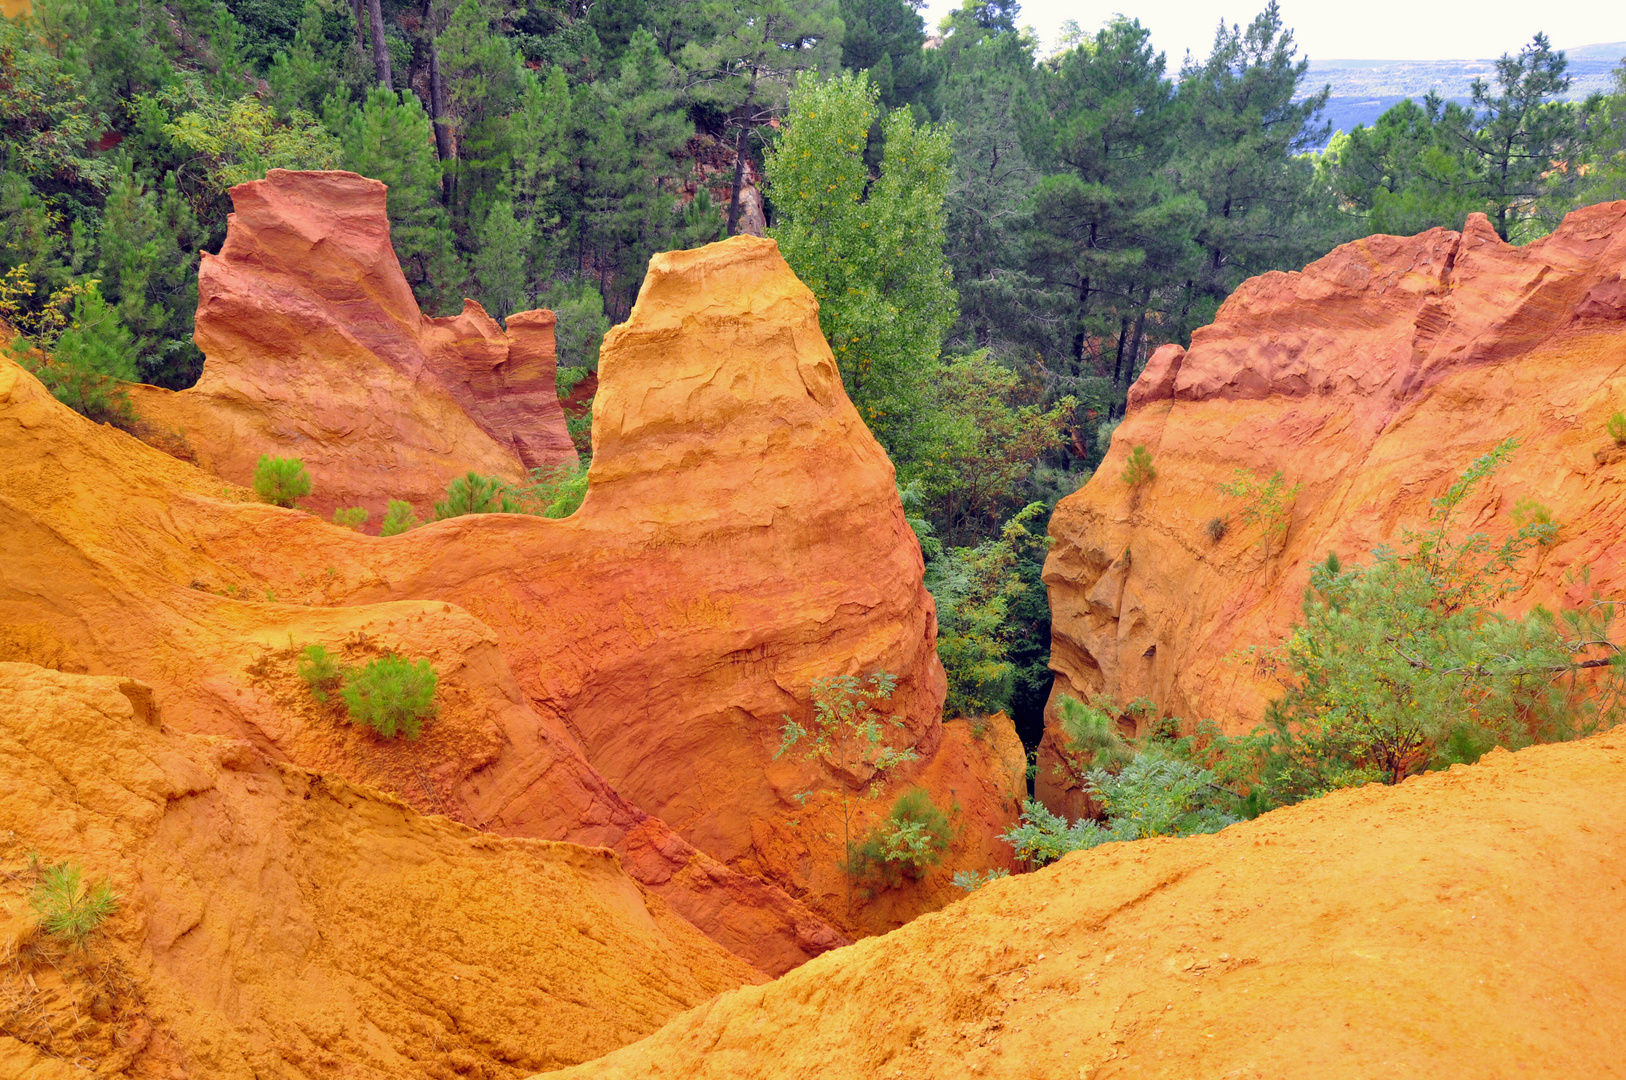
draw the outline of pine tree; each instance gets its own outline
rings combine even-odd
[[[532,293],[527,265],[531,242],[528,228],[516,220],[511,203],[504,199],[494,205],[479,229],[477,250],[471,262],[479,292],[478,298],[493,317],[502,318],[528,307]]]
[[[450,310],[459,300],[465,274],[454,246],[449,216],[440,199],[441,165],[436,155],[430,119],[416,98],[375,86],[362,106],[330,118],[329,125],[339,131],[345,167],[388,184],[387,210],[391,224],[391,240],[403,270],[420,303],[432,312]]]
[[[125,161],[109,189],[97,241],[100,249],[98,268],[102,294],[114,306],[120,322],[134,334],[138,374],[145,381],[177,389],[192,385],[201,371],[202,356],[190,340],[197,301],[196,252],[182,245],[196,244],[201,238],[190,207],[180,195],[172,174],[161,193],[147,190]]]

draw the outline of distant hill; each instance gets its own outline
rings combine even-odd
[[[1305,88],[1312,92],[1327,84],[1333,88],[1325,114],[1334,131],[1349,131],[1358,124],[1370,125],[1387,109],[1408,96],[1418,100],[1434,89],[1448,100],[1468,101],[1470,84],[1477,76],[1494,81],[1494,59],[1411,61],[1345,59],[1311,60]],[[1572,82],[1568,97],[1577,101],[1596,91],[1606,91],[1611,85],[1612,73],[1626,55],[1626,42],[1613,42],[1564,49]]]

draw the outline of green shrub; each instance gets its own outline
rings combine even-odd
[[[973,892],[993,881],[1009,876],[1009,871],[1002,868],[996,868],[985,871],[963,870],[955,872],[952,883],[957,887],[969,892]]]
[[[587,367],[566,366],[558,368],[556,375],[557,396],[562,400],[567,399],[576,387],[592,373]]]
[[[1474,761],[1493,746],[1512,748],[1574,738],[1619,722],[1626,693],[1626,657],[1610,638],[1617,603],[1601,600],[1555,613],[1539,607],[1519,618],[1496,609],[1524,585],[1517,567],[1533,546],[1550,540],[1556,526],[1531,514],[1511,537],[1495,545],[1484,532],[1455,536],[1454,516],[1479,483],[1498,469],[1518,444],[1510,439],[1473,463],[1434,505],[1426,530],[1404,530],[1401,548],[1378,548],[1369,566],[1345,566],[1334,553],[1312,570],[1301,622],[1283,645],[1262,652],[1287,689],[1268,709],[1265,723],[1248,736],[1228,738],[1209,727],[1179,743],[1244,799],[1245,812],[1251,814],[1369,782],[1397,783],[1416,773]]]
[[[253,488],[263,501],[280,507],[293,508],[297,499],[310,495],[313,485],[302,461],[295,458],[278,458],[263,454],[258,460],[253,477]]]
[[[400,733],[412,740],[419,736],[422,722],[436,713],[434,698],[438,680],[430,663],[422,658],[416,662],[391,654],[346,671],[341,695],[352,722],[364,723],[386,739]]]
[[[307,685],[313,697],[320,702],[326,702],[330,691],[340,683],[344,676],[344,670],[336,658],[331,655],[325,646],[313,644],[303,650],[297,663],[297,672]]]
[[[434,505],[434,520],[439,521],[470,514],[518,512],[508,495],[508,484],[499,477],[488,477],[471,471],[463,476],[453,479],[448,486],[445,500]]]
[[[926,789],[915,787],[905,792],[895,801],[888,816],[855,845],[849,859],[848,871],[854,878],[874,880],[896,887],[906,880],[918,880],[940,862],[952,843],[955,833],[949,815],[935,805]]]
[[[558,519],[570,516],[583,503],[588,487],[587,468],[579,466],[560,465],[533,469],[529,475],[530,482],[526,486],[508,488],[505,503],[512,512],[528,513],[552,519]]]
[[[391,499],[388,503],[379,536],[389,537],[406,532],[421,524],[411,505],[405,501]]]
[[[1085,789],[1104,806],[1106,822],[1083,819],[1070,824],[1035,801],[1026,802],[1020,823],[1002,837],[1016,849],[1016,855],[1034,865],[1045,865],[1073,851],[1089,849],[1104,843],[1160,836],[1183,836],[1217,831],[1238,820],[1235,796],[1217,784],[1213,771],[1154,749],[1137,754],[1115,775],[1100,768],[1090,771]]]
[[[1157,474],[1150,453],[1144,445],[1136,445],[1132,449],[1121,475],[1122,482],[1133,490],[1150,483],[1155,479]]]
[[[1057,699],[1055,708],[1069,761],[1080,774],[1098,768],[1116,772],[1133,759],[1135,752],[1119,731],[1116,714],[1118,710],[1110,698],[1100,696],[1087,705],[1071,695],[1061,694]]]
[[[1288,489],[1282,472],[1278,470],[1263,481],[1249,469],[1239,468],[1234,471],[1232,483],[1219,485],[1219,490],[1225,495],[1243,500],[1241,515],[1244,525],[1257,524],[1261,531],[1258,543],[1268,554],[1275,541],[1286,536],[1290,524],[1292,504],[1303,485],[1297,483]]]
[[[365,507],[336,508],[333,515],[333,523],[353,530],[360,531],[370,514]]]
[[[64,862],[55,866],[44,868],[29,895],[30,906],[39,915],[42,928],[51,935],[73,943],[80,943],[116,911],[119,899],[106,882],[88,885],[83,881],[81,868],[70,862]]]
[[[1626,447],[1626,413],[1616,411],[1606,422],[1606,430],[1617,447]]]
[[[1518,498],[1512,508],[1510,515],[1516,528],[1522,531],[1533,526],[1532,535],[1536,536],[1538,543],[1548,546],[1555,539],[1558,527],[1552,515],[1551,509],[1531,496]]]

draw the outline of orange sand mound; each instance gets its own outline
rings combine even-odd
[[[491,837],[414,810],[375,791],[268,761],[245,742],[175,734],[162,726],[147,686],[119,677],[70,675],[23,664],[0,663],[0,970],[0,1076],[102,1075],[189,1078],[334,1076],[392,1078],[510,1077],[587,1059],[651,1031],[674,1013],[760,975],[696,931],[626,875],[613,852],[567,844]],[[118,911],[82,948],[63,945],[39,930],[26,902],[30,852],[47,865],[72,859],[90,880],[107,879],[122,898]]]
[[[893,932],[820,957],[770,985],[741,988],[682,1015],[645,1040],[549,1079],[714,1078],[1008,1078],[1026,1080],[1211,1077],[1326,1080],[1396,1077],[1598,1077],[1626,1075],[1626,1029],[1618,1015],[1626,994],[1626,886],[1619,853],[1626,842],[1626,734],[1618,731],[1582,743],[1493,752],[1482,764],[1414,778],[1397,788],[1368,786],[1276,812],[1209,837],[1116,844],[1069,857],[1043,871],[993,883],[965,901]]]

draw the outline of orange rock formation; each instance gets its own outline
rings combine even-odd
[[[619,851],[629,872],[707,933],[769,973],[779,973],[844,940],[834,928],[883,929],[953,898],[952,870],[1008,864],[1009,848],[995,839],[1016,813],[1024,761],[1008,723],[975,738],[968,725],[940,722],[944,685],[918,548],[897,500],[891,467],[847,400],[817,324],[815,304],[767,240],[739,238],[698,251],[657,256],[632,319],[609,336],[602,354],[589,493],[581,510],[562,522],[512,514],[458,517],[389,540],[359,535],[301,513],[256,504],[197,469],[66,411],[16,365],[0,363],[0,659],[143,679],[178,729],[247,739],[270,755],[390,791],[413,804],[498,833],[605,844]],[[822,780],[823,769],[774,758],[784,714],[806,716],[810,683],[821,674],[884,669],[899,676],[897,742],[914,744],[922,757],[877,799],[858,798],[864,827],[908,784],[925,784],[944,809],[957,808],[960,834],[945,864],[920,884],[849,902],[830,834],[836,808],[794,798]],[[319,641],[357,660],[386,649],[431,659],[441,676],[441,712],[420,742],[382,744],[313,703],[293,672],[297,648]]]
[[[678,1011],[761,976],[631,880],[611,852],[558,843],[495,838],[418,812],[377,792],[267,759],[246,742],[175,734],[163,726],[149,687],[129,679],[64,674],[25,664],[0,663],[0,962],[0,1076],[41,1078],[96,1075],[210,1078],[336,1075],[379,1078],[512,1077],[583,1061],[650,1032]],[[43,934],[27,904],[30,853],[47,866],[69,860],[120,894],[118,910],[80,950]]]
[[[259,454],[303,458],[316,486],[305,505],[325,515],[338,506],[366,506],[378,521],[389,498],[405,499],[425,514],[451,478],[471,470],[522,480],[528,468],[577,462],[555,391],[553,314],[539,310],[510,316],[506,332],[471,300],[456,317],[432,318],[421,314],[390,244],[384,184],[351,173],[269,171],[266,179],[235,186],[226,242],[218,256],[203,255],[195,338],[207,358],[197,386],[179,393],[138,386],[131,392],[151,441],[237,483],[249,483]]]
[[[1044,1080],[1221,1077],[1289,1078],[1607,1076],[1619,1071],[1626,1043],[1614,1006],[1626,996],[1626,889],[1620,886],[1618,850],[1626,840],[1626,732],[1581,742],[1491,753],[1480,765],[1412,778],[1399,787],[1368,786],[1275,812],[1211,836],[1114,844],[1072,855],[1044,871],[993,882],[965,901],[888,934],[821,957],[769,985],[741,988],[684,1014],[648,1038],[588,1064],[550,1074],[548,1080],[769,1080],[909,1077]],[[1541,881],[1565,881],[1562,889],[1530,888]]]
[[[1481,215],[1471,216],[1463,233],[1437,229],[1409,238],[1374,236],[1339,248],[1301,273],[1270,273],[1243,284],[1184,352],[1176,345],[1159,349],[1130,393],[1129,409],[1096,476],[1057,506],[1045,573],[1052,606],[1054,695],[1110,693],[1121,703],[1147,696],[1168,716],[1217,719],[1233,731],[1249,729],[1278,688],[1241,651],[1281,641],[1297,616],[1310,565],[1333,550],[1350,563],[1426,520],[1430,503],[1471,461],[1509,436],[1522,443],[1509,466],[1480,488],[1462,526],[1505,536],[1513,502],[1529,496],[1549,506],[1560,526],[1557,542],[1535,556],[1527,587],[1507,601],[1511,610],[1586,598],[1591,587],[1616,596],[1626,584],[1626,456],[1605,433],[1606,418],[1626,407],[1626,201],[1576,211],[1553,235],[1519,249],[1501,242]],[[1287,535],[1265,550],[1258,527],[1242,528],[1239,503],[1217,490],[1240,468],[1302,486],[1292,507]],[[1158,470],[1156,480],[1135,494],[1119,478],[1134,445],[1146,445]],[[1053,772],[1056,732],[1052,727],[1040,757],[1040,794],[1055,807],[1065,802]],[[1218,544],[1205,534],[1212,517],[1228,518],[1232,528]],[[1567,575],[1589,565],[1590,587]]]

